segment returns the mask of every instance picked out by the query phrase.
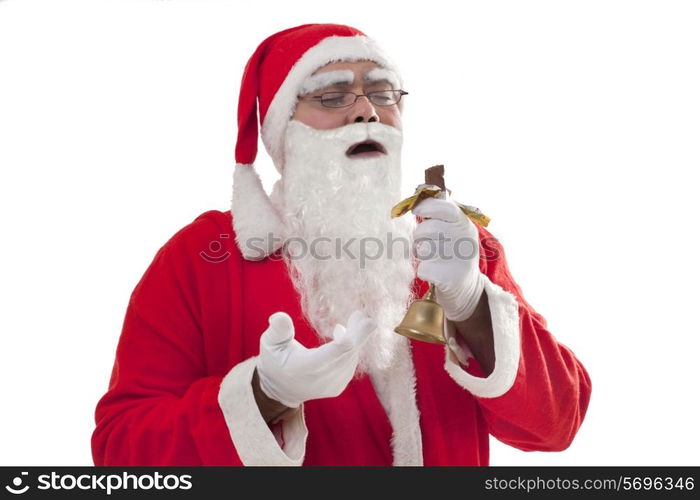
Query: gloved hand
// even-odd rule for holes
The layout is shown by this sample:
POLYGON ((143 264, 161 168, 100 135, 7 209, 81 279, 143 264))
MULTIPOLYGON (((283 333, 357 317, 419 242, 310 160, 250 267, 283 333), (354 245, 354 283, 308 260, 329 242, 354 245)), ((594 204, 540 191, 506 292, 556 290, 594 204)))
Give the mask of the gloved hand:
POLYGON ((375 329, 377 325, 359 310, 353 312, 348 319, 347 327, 337 324, 333 332, 333 339, 319 347, 308 349, 294 339, 294 327, 290 316, 283 312, 276 312, 269 317, 269 326, 260 339, 260 350, 256 366, 261 388, 267 396, 291 408, 299 407, 304 401, 337 396, 342 392, 353 377, 359 358, 360 349, 375 329))
POLYGON ((415 229, 414 240, 420 261, 417 268, 417 274, 421 279, 435 284, 437 301, 444 309, 446 317, 453 321, 462 321, 470 317, 476 308, 484 289, 484 277, 479 268, 479 239, 478 230, 473 222, 466 216, 452 199, 425 198, 412 209, 413 214, 431 219, 421 221, 415 229), (438 242, 440 238, 444 239, 443 243, 438 242))

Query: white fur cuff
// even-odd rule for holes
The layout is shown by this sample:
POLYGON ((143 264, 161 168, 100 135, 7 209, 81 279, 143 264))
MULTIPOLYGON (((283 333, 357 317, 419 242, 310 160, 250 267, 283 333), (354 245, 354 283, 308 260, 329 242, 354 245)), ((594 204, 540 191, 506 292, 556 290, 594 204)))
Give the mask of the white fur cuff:
POLYGON ((281 448, 272 432, 263 418, 255 401, 251 383, 256 364, 256 357, 252 357, 232 367, 221 383, 218 398, 219 405, 224 415, 233 443, 242 462, 247 466, 301 466, 304 458, 308 433, 304 418, 303 403, 300 411, 296 412, 293 417, 283 422, 284 447, 281 448))
POLYGON ((503 290, 499 285, 493 283, 484 275, 484 289, 487 294, 491 316, 494 340, 495 364, 493 371, 487 378, 475 377, 464 370, 460 365, 456 356, 449 347, 445 346, 446 358, 444 367, 448 373, 458 384, 478 397, 487 398, 494 398, 505 394, 512 386, 516 378, 520 357, 520 327, 518 303, 512 294, 503 290))

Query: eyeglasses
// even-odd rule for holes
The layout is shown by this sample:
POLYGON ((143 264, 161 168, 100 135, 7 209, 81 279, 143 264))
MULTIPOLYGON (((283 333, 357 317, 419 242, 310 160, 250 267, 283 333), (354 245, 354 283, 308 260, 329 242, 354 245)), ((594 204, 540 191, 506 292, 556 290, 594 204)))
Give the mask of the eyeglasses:
POLYGON ((300 97, 299 99, 303 100, 308 99, 319 100, 324 107, 335 108, 340 108, 353 105, 359 97, 363 96, 367 97, 370 102, 378 106, 390 106, 398 103, 403 95, 407 95, 409 93, 402 90, 384 90, 382 91, 374 91, 367 94, 356 94, 352 92, 333 92, 325 93, 319 96, 314 96, 300 97))

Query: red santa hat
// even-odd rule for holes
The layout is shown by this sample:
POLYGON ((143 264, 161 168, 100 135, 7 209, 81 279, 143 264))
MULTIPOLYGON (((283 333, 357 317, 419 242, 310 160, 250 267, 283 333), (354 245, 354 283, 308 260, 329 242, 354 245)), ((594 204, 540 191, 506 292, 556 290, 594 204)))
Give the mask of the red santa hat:
POLYGON ((263 143, 277 170, 282 174, 284 163, 284 139, 287 125, 296 107, 298 95, 303 92, 305 81, 316 70, 331 62, 366 60, 374 61, 394 78, 398 89, 402 87, 401 77, 395 66, 377 44, 358 29, 339 24, 306 24, 281 31, 265 39, 257 48, 246 65, 242 79, 238 107, 238 134, 235 153, 236 162, 231 209, 236 240, 245 258, 251 260, 261 259, 278 249, 283 242, 282 224, 254 168, 258 143, 258 119, 263 143))

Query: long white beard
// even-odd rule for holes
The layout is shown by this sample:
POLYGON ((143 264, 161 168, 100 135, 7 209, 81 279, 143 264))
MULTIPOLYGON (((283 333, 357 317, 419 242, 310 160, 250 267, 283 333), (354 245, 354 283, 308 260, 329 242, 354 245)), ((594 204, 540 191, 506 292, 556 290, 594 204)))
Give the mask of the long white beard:
POLYGON ((336 129, 318 130, 292 119, 286 128, 284 174, 274 187, 271 197, 285 224, 287 243, 282 253, 293 283, 301 298, 302 310, 312 326, 323 339, 330 339, 337 322, 345 326, 352 311, 360 308, 377 323, 377 329, 361 351, 357 374, 373 369, 385 370, 390 367, 399 343, 407 340, 393 331, 403 317, 411 301, 415 299, 410 287, 415 276, 415 259, 411 253, 413 231, 417 222, 411 217, 390 218, 391 207, 400 199, 402 133, 396 128, 375 122, 350 124, 336 129), (351 145, 368 139, 376 140, 384 146, 387 154, 369 158, 350 158, 344 153, 351 145))

